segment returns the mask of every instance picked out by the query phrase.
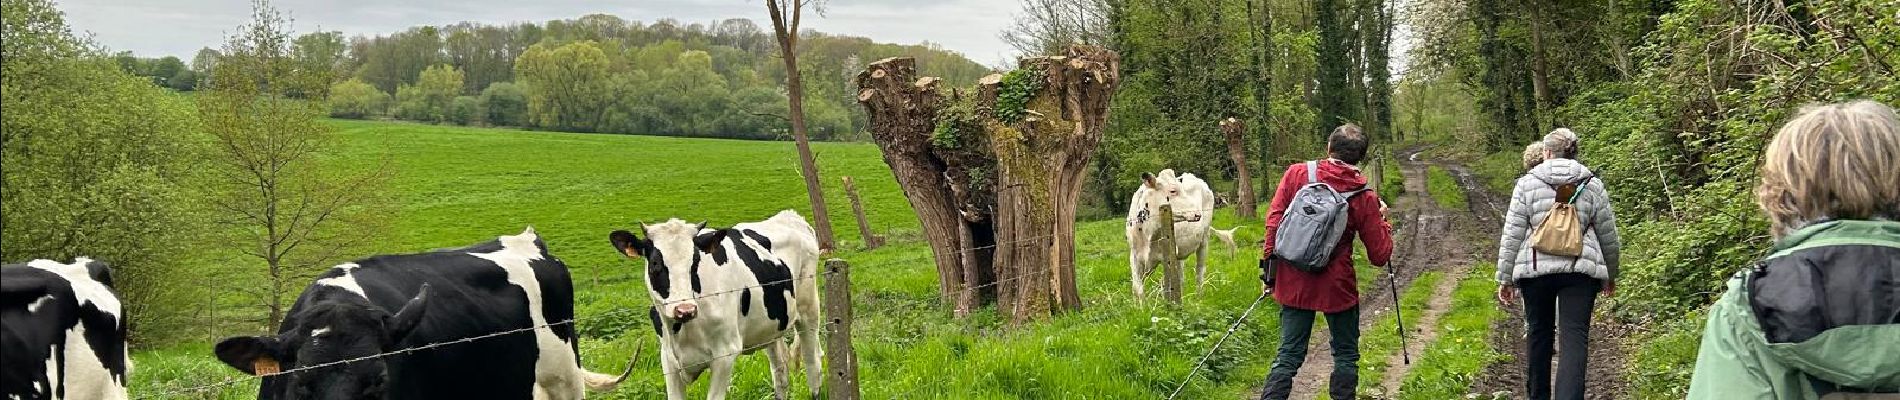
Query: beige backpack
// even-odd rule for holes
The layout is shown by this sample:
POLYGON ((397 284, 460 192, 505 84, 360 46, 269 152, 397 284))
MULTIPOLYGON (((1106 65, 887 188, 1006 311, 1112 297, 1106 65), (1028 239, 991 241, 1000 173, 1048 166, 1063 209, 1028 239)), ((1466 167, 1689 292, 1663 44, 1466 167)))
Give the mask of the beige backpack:
POLYGON ((1582 225, 1575 203, 1582 193, 1586 183, 1595 176, 1588 176, 1578 182, 1554 186, 1557 192, 1556 202, 1542 223, 1535 228, 1530 237, 1531 247, 1540 252, 1553 255, 1578 257, 1582 255, 1584 244, 1583 235, 1586 230, 1582 225))

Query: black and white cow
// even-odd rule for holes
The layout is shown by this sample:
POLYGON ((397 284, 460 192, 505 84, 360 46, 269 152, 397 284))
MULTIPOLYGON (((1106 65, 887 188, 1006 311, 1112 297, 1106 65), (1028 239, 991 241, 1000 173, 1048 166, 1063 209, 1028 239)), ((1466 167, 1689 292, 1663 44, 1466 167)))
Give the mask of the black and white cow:
POLYGON ((225 339, 214 348, 218 359, 247 374, 265 374, 259 399, 355 399, 360 398, 425 399, 579 399, 586 389, 606 390, 620 382, 614 377, 581 369, 573 324, 542 325, 573 318, 573 289, 567 269, 530 228, 523 233, 468 247, 416 254, 376 256, 333 267, 308 286, 289 310, 275 336, 245 336, 225 339), (529 327, 536 329, 391 356, 358 361, 294 373, 271 373, 529 327))
POLYGON ((0 352, 0 394, 10 399, 126 399, 126 381, 131 365, 126 349, 126 325, 122 307, 113 290, 108 265, 85 258, 77 258, 69 265, 50 260, 35 260, 27 263, 0 265, 0 352))
POLYGON ((820 386, 820 369, 817 357, 819 315, 815 273, 819 251, 812 227, 794 211, 786 210, 764 221, 716 229, 675 219, 642 227, 645 239, 621 229, 610 233, 610 243, 627 257, 645 260, 646 280, 655 307, 648 312, 661 343, 661 363, 669 400, 685 400, 687 387, 709 368, 712 372, 708 399, 723 399, 729 387, 736 355, 764 348, 769 358, 776 398, 788 398, 790 368, 787 364, 797 352, 803 356, 810 395, 816 397, 820 386), (796 338, 789 350, 782 340, 795 330, 796 338))

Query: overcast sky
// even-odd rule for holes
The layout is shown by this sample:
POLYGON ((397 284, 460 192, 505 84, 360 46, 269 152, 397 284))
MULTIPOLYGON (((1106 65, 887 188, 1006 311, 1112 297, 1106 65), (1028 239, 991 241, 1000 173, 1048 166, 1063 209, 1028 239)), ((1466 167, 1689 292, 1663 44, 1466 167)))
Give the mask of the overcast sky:
MULTIPOLYGON (((707 23, 728 18, 749 18, 769 29, 763 0, 412 0, 390 1, 360 0, 274 0, 273 5, 292 16, 295 31, 337 30, 349 35, 386 34, 421 25, 446 25, 464 21, 492 23, 531 22, 573 18, 592 13, 608 13, 630 20, 647 22, 670 17, 685 23, 707 23)), ((823 17, 806 16, 803 26, 824 32, 868 37, 881 42, 913 44, 929 41, 962 53, 976 62, 991 65, 1015 55, 996 35, 1008 25, 1019 8, 1017 0, 829 0, 823 17)), ((187 60, 201 47, 219 48, 225 34, 248 19, 251 0, 63 0, 59 4, 74 30, 92 32, 99 43, 115 51, 129 50, 142 57, 178 56, 187 60)))

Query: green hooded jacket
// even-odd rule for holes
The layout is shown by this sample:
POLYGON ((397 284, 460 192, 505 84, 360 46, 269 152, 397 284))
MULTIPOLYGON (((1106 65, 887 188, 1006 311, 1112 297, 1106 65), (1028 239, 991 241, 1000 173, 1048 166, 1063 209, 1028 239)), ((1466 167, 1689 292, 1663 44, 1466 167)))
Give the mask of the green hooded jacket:
POLYGON ((1800 399, 1851 398, 1863 392, 1884 393, 1900 392, 1900 221, 1855 221, 1822 222, 1796 231, 1776 243, 1773 254, 1728 281, 1728 291, 1710 308, 1689 392, 1689 399, 1728 400, 1755 399, 1800 399))

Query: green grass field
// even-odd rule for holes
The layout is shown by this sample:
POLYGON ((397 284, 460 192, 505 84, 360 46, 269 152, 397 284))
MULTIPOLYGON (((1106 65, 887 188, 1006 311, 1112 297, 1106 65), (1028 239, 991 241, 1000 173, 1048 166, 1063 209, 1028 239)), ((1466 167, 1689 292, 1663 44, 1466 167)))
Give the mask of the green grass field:
MULTIPOLYGON (((757 220, 789 207, 810 216, 791 143, 541 132, 338 120, 344 159, 392 163, 390 189, 398 206, 376 252, 411 252, 476 243, 533 226, 574 272, 583 361, 592 371, 618 371, 636 349, 645 347, 633 379, 603 398, 649 399, 663 396, 656 344, 643 314, 648 302, 636 262, 620 258, 604 240, 609 231, 672 217, 721 225, 757 220)), ((1006 327, 991 309, 959 321, 936 302, 935 274, 927 248, 916 238, 917 222, 874 145, 815 143, 842 251, 834 255, 853 264, 855 334, 864 398, 1164 398, 1259 292, 1253 250, 1261 233, 1258 221, 1238 221, 1227 209, 1215 214, 1215 227, 1248 226, 1239 231, 1242 248, 1231 257, 1223 247, 1212 251, 1208 285, 1180 306, 1138 305, 1131 299, 1120 220, 1078 222, 1077 275, 1085 309, 1022 327, 1006 327), (843 175, 857 178, 873 227, 893 238, 891 246, 863 253, 838 179, 843 175)), ((1273 353, 1276 306, 1267 300, 1196 376, 1182 398, 1239 397, 1264 376, 1273 353)), ((134 397, 155 396, 241 376, 210 357, 210 340, 135 350, 134 397)), ((736 399, 770 396, 769 372, 762 355, 741 357, 732 394, 736 399)), ((172 398, 248 398, 254 388, 241 383, 217 393, 193 392, 172 398)), ((703 397, 706 383, 703 378, 690 392, 703 397)), ((256 331, 221 332, 221 336, 260 334, 256 331)), ((794 393, 803 393, 803 379, 794 379, 794 393)))

